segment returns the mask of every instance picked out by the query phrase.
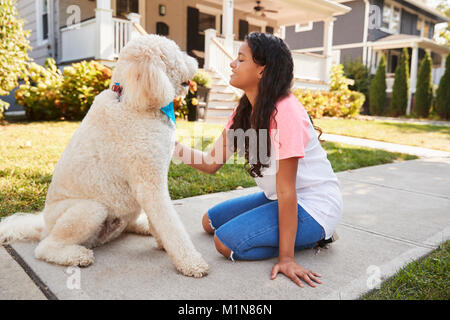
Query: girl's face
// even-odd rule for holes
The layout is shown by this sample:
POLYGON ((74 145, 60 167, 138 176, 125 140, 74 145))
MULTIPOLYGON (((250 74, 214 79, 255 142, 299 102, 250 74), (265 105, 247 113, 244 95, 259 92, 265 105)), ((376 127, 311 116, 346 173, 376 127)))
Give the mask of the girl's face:
POLYGON ((264 66, 257 65, 253 60, 251 50, 246 41, 240 46, 238 55, 236 59, 229 64, 232 70, 232 74, 230 78, 230 85, 245 91, 248 89, 254 88, 258 86, 259 82, 262 77, 262 73, 264 66))

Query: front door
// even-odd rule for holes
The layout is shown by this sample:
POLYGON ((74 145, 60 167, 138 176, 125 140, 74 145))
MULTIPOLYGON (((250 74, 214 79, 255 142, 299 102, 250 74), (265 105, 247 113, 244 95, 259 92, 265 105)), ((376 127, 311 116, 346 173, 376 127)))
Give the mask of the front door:
POLYGON ((199 68, 203 68, 204 62, 204 53, 205 35, 204 30, 211 28, 216 29, 216 16, 206 13, 200 11, 196 8, 187 6, 187 43, 186 50, 189 55, 197 59, 199 64, 199 68))
POLYGON ((116 15, 119 17, 125 17, 129 13, 139 13, 139 0, 116 0, 116 15))

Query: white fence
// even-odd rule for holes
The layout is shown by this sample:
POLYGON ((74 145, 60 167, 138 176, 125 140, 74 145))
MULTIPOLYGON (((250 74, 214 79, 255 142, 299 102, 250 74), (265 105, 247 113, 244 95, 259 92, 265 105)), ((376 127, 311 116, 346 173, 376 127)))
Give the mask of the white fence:
POLYGON ((68 61, 95 57, 96 53, 96 20, 94 17, 93 19, 87 20, 75 25, 65 27, 60 30, 61 34, 61 61, 68 61))
POLYGON ((124 19, 117 18, 113 18, 114 30, 114 56, 117 58, 121 50, 128 42, 131 38, 131 34, 134 27, 131 21, 124 19))

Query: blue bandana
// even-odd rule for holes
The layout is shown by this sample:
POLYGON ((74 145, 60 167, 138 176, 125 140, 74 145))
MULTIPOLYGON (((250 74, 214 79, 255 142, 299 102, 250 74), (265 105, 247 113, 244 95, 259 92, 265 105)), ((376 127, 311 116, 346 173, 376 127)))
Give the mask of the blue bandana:
MULTIPOLYGON (((172 100, 169 104, 164 107, 161 108, 161 111, 168 116, 171 121, 176 125, 175 115, 174 110, 173 102, 172 100)), ((120 98, 122 94, 123 89, 117 81, 112 87, 112 89, 115 93, 116 92, 118 100, 120 101, 120 98)))
POLYGON ((161 111, 167 115, 172 122, 176 125, 175 115, 174 110, 173 102, 172 100, 169 104, 164 107, 161 108, 161 111))

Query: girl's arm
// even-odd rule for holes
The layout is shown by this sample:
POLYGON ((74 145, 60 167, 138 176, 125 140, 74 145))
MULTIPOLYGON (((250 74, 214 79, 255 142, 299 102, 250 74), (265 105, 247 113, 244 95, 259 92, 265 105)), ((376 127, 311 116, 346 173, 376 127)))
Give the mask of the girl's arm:
POLYGON ((295 242, 298 224, 297 211, 296 177, 298 162, 298 158, 294 157, 283 159, 278 161, 278 169, 276 177, 276 186, 279 210, 279 261, 287 258, 292 260, 294 257, 294 252, 295 242))
POLYGON ((297 264, 294 259, 295 242, 298 224, 297 210, 296 177, 298 162, 297 156, 277 161, 278 170, 276 176, 276 186, 279 210, 278 214, 279 220, 279 252, 278 263, 275 264, 272 270, 271 279, 275 279, 278 272, 282 272, 284 274, 301 287, 304 286, 299 278, 301 278, 314 288, 315 286, 313 282, 322 283, 316 277, 320 277, 320 275, 297 264))
POLYGON ((220 137, 215 142, 212 148, 207 153, 200 150, 194 149, 175 141, 175 149, 173 155, 176 158, 180 160, 185 164, 208 174, 213 174, 219 170, 227 161, 233 153, 231 149, 231 140, 226 140, 226 129, 224 129, 220 137))

